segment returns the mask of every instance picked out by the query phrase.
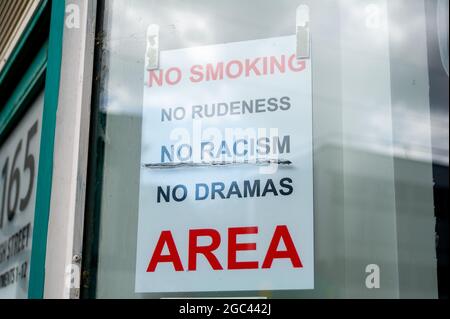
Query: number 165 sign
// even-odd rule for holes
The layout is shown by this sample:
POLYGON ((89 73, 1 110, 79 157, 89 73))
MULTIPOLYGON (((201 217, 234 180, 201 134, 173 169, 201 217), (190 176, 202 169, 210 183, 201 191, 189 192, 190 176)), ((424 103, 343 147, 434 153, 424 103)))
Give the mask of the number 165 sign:
POLYGON ((42 96, 40 96, 25 114, 6 139, 0 145, 0 298, 27 298, 29 270, 36 195, 36 186, 38 167, 42 110, 42 96))

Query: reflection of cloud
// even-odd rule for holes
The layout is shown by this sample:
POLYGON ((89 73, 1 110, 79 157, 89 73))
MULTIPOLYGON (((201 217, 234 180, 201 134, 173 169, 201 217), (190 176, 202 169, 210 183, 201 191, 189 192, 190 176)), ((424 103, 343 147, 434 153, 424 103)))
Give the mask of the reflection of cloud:
POLYGON ((136 108, 132 108, 132 99, 131 92, 125 88, 121 87, 116 87, 111 90, 111 95, 110 93, 107 106, 107 111, 111 113, 119 114, 123 113, 124 114, 135 113, 138 109, 136 105, 136 108))
POLYGON ((441 156, 445 156, 448 164, 448 155, 449 147, 448 143, 449 137, 449 132, 448 128, 449 122, 448 113, 444 115, 444 112, 433 112, 430 116, 424 112, 420 112, 409 109, 407 105, 403 105, 402 107, 397 108, 394 114, 396 121, 397 129, 398 133, 396 137, 396 144, 407 145, 411 148, 425 149, 430 143, 430 132, 431 134, 433 143, 433 153, 437 153, 441 156), (430 124, 431 128, 431 133, 430 131, 430 124))
MULTIPOLYGON (((295 23, 295 9, 301 1, 277 1, 276 6, 270 1, 187 1, 113 1, 106 47, 109 54, 107 100, 104 105, 109 113, 141 115, 142 109, 142 79, 144 72, 145 40, 145 32, 149 24, 155 23, 161 26, 161 50, 167 50, 211 44, 245 40, 289 34, 295 23), (249 17, 248 12, 254 12, 258 7, 258 18, 249 17), (279 21, 276 23, 267 28, 267 21, 279 21)), ((353 131, 347 131, 344 140, 349 143, 355 143, 363 147, 370 147, 390 153, 403 154, 417 158, 431 158, 430 133, 433 138, 433 158, 448 165, 449 159, 448 111, 430 114, 414 110, 411 105, 395 105, 392 115, 389 107, 384 107, 378 110, 374 96, 373 103, 369 105, 362 104, 371 102, 353 101, 357 108, 351 110, 355 119, 362 118, 367 119, 359 124, 352 123, 353 131), (392 127, 392 116, 396 127, 392 127)), ((391 44, 397 47, 407 46, 415 42, 410 39, 415 36, 415 31, 424 32, 424 11, 408 16, 407 25, 400 24, 401 19, 390 19, 388 27, 391 44)), ((374 1, 382 10, 378 12, 374 6, 367 9, 366 3, 354 1, 342 1, 341 12, 353 20, 362 22, 363 27, 369 14, 385 14, 386 4, 391 14, 399 15, 404 8, 404 2, 388 1, 374 1)), ((342 19, 342 32, 347 43, 343 49, 352 51, 352 55, 365 56, 360 64, 354 64, 353 68, 361 68, 360 74, 367 78, 369 64, 380 63, 380 58, 367 47, 351 44, 357 33, 353 28, 345 28, 347 19, 342 19)), ((414 68, 426 72, 426 64, 413 53, 400 56, 401 60, 391 56, 390 63, 406 70, 414 68)), ((367 82, 347 78, 347 85, 355 89, 363 90, 367 82)), ((218 89, 220 96, 232 96, 232 87, 224 86, 218 89)), ((202 51, 202 60, 213 60, 214 51, 202 51)), ((240 117, 232 117, 226 120, 238 125, 240 117)), ((386 16, 380 19, 383 30, 386 16)), ((385 32, 379 32, 379 36, 385 37, 385 32)), ((326 96, 327 92, 314 93, 326 96)), ((215 97, 210 97, 211 103, 215 101, 215 97)), ((381 39, 379 46, 387 39, 381 39)))
POLYGON ((433 161, 445 165, 449 165, 449 132, 448 128, 449 122, 448 114, 440 113, 433 113, 429 115, 428 111, 421 112, 412 109, 406 105, 398 105, 394 108, 392 116, 383 112, 379 112, 380 108, 365 108, 361 115, 368 119, 363 125, 354 127, 352 131, 347 133, 344 137, 344 141, 345 145, 380 153, 391 156, 405 157, 410 159, 424 161, 433 161))

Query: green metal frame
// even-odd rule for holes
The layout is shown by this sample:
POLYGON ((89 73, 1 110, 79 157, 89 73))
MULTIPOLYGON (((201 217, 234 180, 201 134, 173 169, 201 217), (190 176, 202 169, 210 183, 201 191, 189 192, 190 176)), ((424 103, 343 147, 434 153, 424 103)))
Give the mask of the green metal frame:
POLYGON ((44 81, 46 65, 47 63, 47 53, 48 43, 45 43, 21 80, 6 104, 1 111, 0 116, 0 140, 2 143, 9 133, 10 127, 14 125, 20 117, 19 116, 27 106, 30 98, 34 97, 36 90, 41 88, 44 81))
POLYGON ((47 42, 38 44, 41 48, 5 104, 0 110, 0 145, 4 141, 29 107, 32 101, 45 85, 44 94, 44 101, 39 163, 38 167, 35 212, 30 268, 28 297, 33 299, 38 298, 43 298, 44 294, 45 268, 45 263, 52 180, 53 157, 56 120, 56 114, 58 102, 62 53, 62 39, 64 26, 65 0, 42 0, 4 67, 0 73, 0 85, 8 80, 10 75, 14 73, 14 62, 27 41, 34 41, 30 35, 40 20, 49 10, 51 16, 49 37, 47 42))
MULTIPOLYGON (((104 152, 105 148, 103 134, 105 131, 107 119, 106 114, 100 110, 101 92, 104 62, 103 57, 104 41, 96 41, 94 55, 94 77, 98 77, 99 81, 93 81, 91 101, 91 115, 88 162, 86 203, 85 212, 83 243, 82 276, 80 294, 80 298, 85 299, 95 299, 97 295, 98 254, 100 233, 100 218, 102 191, 102 184, 104 168, 104 152)), ((97 6, 95 34, 96 38, 101 38, 104 31, 106 4, 106 0, 97 0, 97 6)))
POLYGON ((32 299, 39 298, 43 298, 44 291, 45 271, 45 262, 51 194, 54 145, 56 122, 56 116, 59 94, 62 52, 65 11, 65 0, 52 1, 47 67, 45 83, 44 102, 38 174, 37 178, 36 199, 33 239, 30 267, 30 279, 29 284, 28 297, 32 299))

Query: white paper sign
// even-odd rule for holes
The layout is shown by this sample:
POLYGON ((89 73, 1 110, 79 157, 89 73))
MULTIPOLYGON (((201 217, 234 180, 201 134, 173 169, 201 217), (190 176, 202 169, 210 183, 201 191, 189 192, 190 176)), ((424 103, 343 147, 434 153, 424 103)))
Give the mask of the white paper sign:
POLYGON ((159 52, 159 70, 145 70, 143 111, 140 188, 140 197, 135 292, 254 291, 259 290, 312 289, 314 285, 312 128, 312 97, 310 60, 297 60, 295 54, 296 36, 272 38, 159 52))
POLYGON ((42 111, 43 105, 43 95, 40 95, 4 143, 0 147, 0 272, 0 299, 10 298, 17 299, 23 299, 28 298, 28 288, 33 228, 34 222, 36 187, 40 144, 42 111))

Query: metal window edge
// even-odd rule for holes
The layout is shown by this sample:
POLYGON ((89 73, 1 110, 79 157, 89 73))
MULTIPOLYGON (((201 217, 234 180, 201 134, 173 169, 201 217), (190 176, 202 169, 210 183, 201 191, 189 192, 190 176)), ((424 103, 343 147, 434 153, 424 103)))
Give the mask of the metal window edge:
MULTIPOLYGON (((0 37, 1 41, 3 41, 3 48, 0 44, 0 72, 8 59, 26 28, 42 1, 43 0, 29 0, 27 1, 17 1, 14 10, 10 10, 10 15, 6 14, 5 17, 12 16, 11 23, 8 27, 4 29, 4 35, 0 37)), ((5 10, 6 13, 9 10, 5 10)))
POLYGON ((11 53, 7 58, 7 60, 3 66, 0 70, 0 85, 9 78, 8 76, 12 70, 13 65, 22 49, 24 45, 29 39, 31 33, 47 8, 49 4, 49 0, 41 0, 39 4, 36 8, 31 18, 28 22, 25 28, 20 36, 11 53))

